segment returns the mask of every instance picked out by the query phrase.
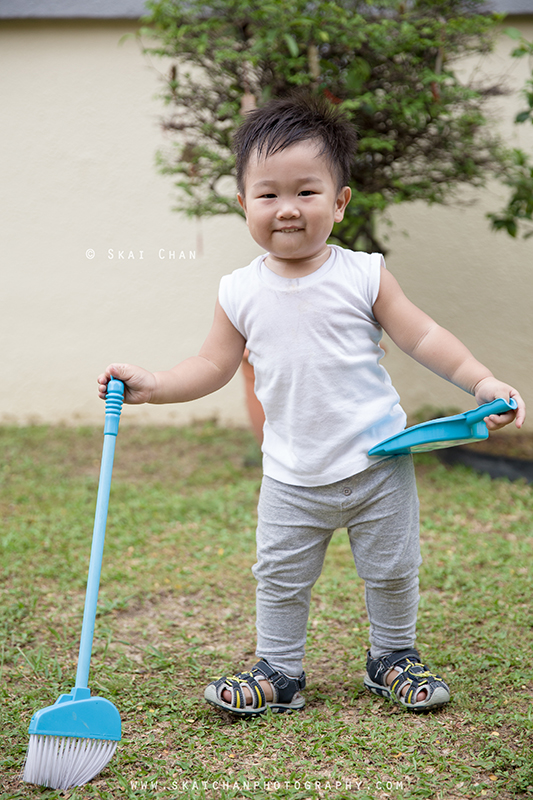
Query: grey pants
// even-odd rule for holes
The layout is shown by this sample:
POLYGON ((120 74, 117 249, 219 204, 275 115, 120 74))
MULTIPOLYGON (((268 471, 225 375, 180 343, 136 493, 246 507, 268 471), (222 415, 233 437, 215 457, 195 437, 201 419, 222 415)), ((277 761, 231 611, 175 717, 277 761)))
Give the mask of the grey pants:
POLYGON ((358 574, 365 583, 365 597, 370 626, 371 653, 374 657, 413 646, 415 641, 418 600, 418 569, 421 563, 419 542, 418 501, 413 465, 410 455, 381 461, 355 476, 327 486, 303 487, 284 484, 264 476, 258 505, 257 562, 252 569, 257 582, 257 655, 266 658, 272 666, 291 676, 301 675, 304 656, 311 590, 321 573, 328 544, 335 529, 346 528, 358 574))

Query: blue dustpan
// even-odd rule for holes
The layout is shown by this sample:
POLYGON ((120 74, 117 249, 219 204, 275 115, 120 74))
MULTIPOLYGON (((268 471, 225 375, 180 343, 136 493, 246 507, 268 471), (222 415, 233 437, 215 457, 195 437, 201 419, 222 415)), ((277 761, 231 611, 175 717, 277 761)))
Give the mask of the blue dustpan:
POLYGON ((96 614, 115 446, 123 400, 124 384, 112 378, 107 387, 104 439, 83 620, 75 686, 70 693, 61 695, 55 703, 36 712, 31 719, 29 730, 30 742, 23 774, 23 781, 58 789, 64 789, 85 784, 102 770, 111 758, 121 737, 121 720, 117 708, 107 699, 91 695, 88 685, 88 680, 96 614))
POLYGON ((370 449, 367 455, 375 456, 400 455, 415 452, 422 452, 476 442, 487 439, 489 434, 484 418, 492 414, 501 414, 517 408, 517 403, 512 397, 509 401, 498 399, 463 413, 456 415, 428 421, 408 428, 398 434, 384 440, 370 449))

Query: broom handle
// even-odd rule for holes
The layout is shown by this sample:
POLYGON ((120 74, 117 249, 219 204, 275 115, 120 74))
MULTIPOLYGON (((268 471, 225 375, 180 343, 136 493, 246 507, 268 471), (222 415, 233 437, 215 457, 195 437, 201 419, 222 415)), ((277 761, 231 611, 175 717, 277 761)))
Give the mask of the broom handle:
POLYGON ((87 688, 95 623, 108 508, 115 448, 124 393, 124 385, 120 380, 111 379, 107 386, 103 448, 90 559, 83 620, 75 688, 87 688))

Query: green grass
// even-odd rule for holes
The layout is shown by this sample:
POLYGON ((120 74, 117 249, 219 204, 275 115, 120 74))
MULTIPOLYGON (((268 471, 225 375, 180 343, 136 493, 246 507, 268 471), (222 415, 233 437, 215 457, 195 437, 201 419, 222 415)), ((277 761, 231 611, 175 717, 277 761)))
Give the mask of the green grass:
POLYGON ((19 783, 18 776, 26 754, 30 716, 72 687, 75 673, 102 442, 101 430, 42 427, 0 429, 1 462, 0 705, 0 798, 175 798, 355 798, 362 800, 413 798, 516 798, 533 796, 532 715, 532 615, 533 486, 479 477, 465 468, 446 469, 432 456, 418 457, 417 469, 422 515, 423 557, 418 645, 424 657, 452 685, 452 703, 438 712, 415 716, 367 693, 362 684, 368 633, 362 586, 355 571, 345 533, 336 532, 312 600, 307 655, 307 707, 303 713, 231 722, 202 701, 203 689, 210 678, 254 663, 254 527, 260 468, 246 463, 255 453, 251 435, 205 423, 184 429, 123 427, 118 437, 90 684, 91 689, 117 705, 123 721, 123 740, 108 767, 90 785, 62 793, 19 783))

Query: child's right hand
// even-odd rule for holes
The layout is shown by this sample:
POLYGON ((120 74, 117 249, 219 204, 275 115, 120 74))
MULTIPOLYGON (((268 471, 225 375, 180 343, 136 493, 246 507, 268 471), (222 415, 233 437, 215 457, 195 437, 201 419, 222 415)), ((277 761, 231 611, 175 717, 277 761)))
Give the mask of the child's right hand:
POLYGON ((156 380, 154 374, 140 367, 128 364, 114 363, 108 366, 104 373, 98 376, 98 394, 101 399, 105 399, 107 390, 107 384, 112 377, 123 381, 125 386, 124 398, 124 402, 130 404, 139 404, 151 402, 156 385, 156 380))

